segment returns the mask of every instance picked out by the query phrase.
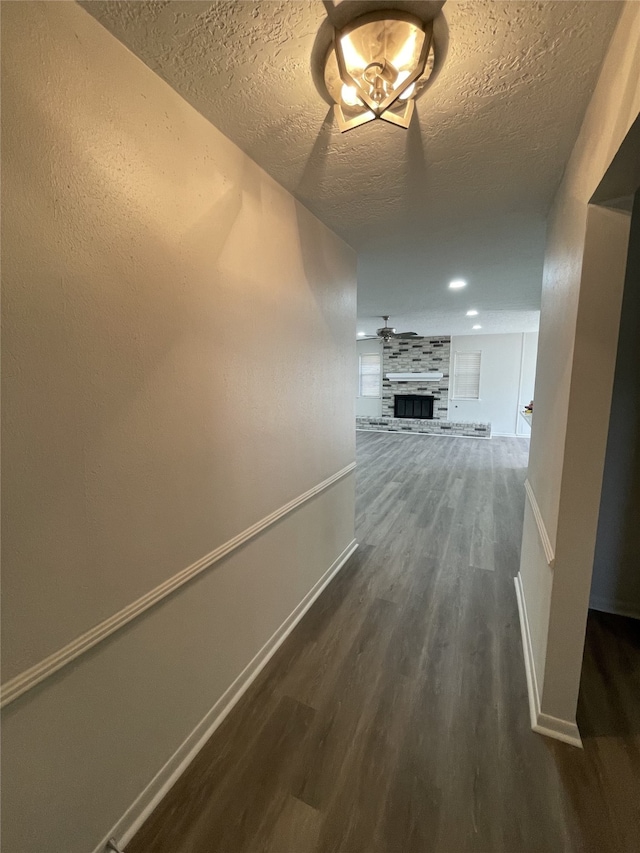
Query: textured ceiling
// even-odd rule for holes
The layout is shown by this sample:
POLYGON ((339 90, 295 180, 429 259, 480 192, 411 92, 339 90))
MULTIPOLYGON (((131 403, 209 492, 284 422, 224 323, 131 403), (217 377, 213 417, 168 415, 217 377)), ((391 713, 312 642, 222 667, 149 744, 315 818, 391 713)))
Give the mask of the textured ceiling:
POLYGON ((407 131, 378 121, 341 135, 314 85, 309 62, 316 34, 327 14, 320 0, 260 0, 92 2, 83 6, 186 99, 359 252, 359 329, 369 333, 378 326, 377 315, 390 313, 394 325, 426 334, 470 333, 472 322, 481 322, 483 332, 532 330, 537 326, 544 240, 544 220, 572 147, 621 7, 618 2, 530 2, 479 0, 446 3, 443 11, 449 30, 449 51, 440 77, 417 103, 418 117, 407 131), (462 276, 470 282, 464 291, 447 290, 449 279, 462 276), (464 314, 472 306, 481 313, 473 321, 464 314))

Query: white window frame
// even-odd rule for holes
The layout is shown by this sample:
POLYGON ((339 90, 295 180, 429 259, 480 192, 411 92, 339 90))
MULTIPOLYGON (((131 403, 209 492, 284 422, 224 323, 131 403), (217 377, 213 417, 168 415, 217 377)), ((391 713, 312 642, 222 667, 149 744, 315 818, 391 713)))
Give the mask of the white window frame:
MULTIPOLYGON (((381 388, 382 360, 380 352, 359 353, 358 391, 358 397, 366 399, 381 399, 381 388), (375 359, 377 363, 377 375, 378 379, 377 386, 377 393, 363 393, 363 359, 375 359)), ((371 375, 376 372, 373 370, 371 375)))
POLYGON ((471 401, 480 401, 480 394, 482 351, 455 351, 454 356, 454 361, 452 373, 452 400, 471 401), (474 383, 476 387, 473 394, 472 387, 474 383), (466 391, 471 393, 459 393, 466 391))

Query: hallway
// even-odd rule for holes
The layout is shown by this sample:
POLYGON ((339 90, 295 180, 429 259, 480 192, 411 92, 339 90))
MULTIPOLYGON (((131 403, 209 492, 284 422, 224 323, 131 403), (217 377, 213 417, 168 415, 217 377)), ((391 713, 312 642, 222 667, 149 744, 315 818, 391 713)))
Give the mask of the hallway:
POLYGON ((513 577, 517 570, 527 449, 525 440, 498 438, 489 441, 360 433, 358 437, 358 552, 321 597, 127 849, 127 853, 321 853, 471 853, 552 853, 580 851, 631 851, 637 818, 632 796, 614 790, 608 802, 599 784, 607 761, 621 757, 587 745, 584 752, 531 733, 513 577))

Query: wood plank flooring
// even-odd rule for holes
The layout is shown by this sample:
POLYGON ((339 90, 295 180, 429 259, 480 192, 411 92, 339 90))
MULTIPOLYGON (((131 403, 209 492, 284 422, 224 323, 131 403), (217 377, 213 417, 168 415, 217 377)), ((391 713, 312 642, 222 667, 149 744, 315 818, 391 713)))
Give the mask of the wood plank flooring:
POLYGON ((584 752, 530 732, 525 678, 513 578, 518 571, 527 453, 526 440, 497 438, 488 441, 359 432, 357 527, 359 550, 330 585, 127 848, 127 853, 588 853, 640 852, 640 646, 636 622, 593 614, 590 620, 580 712, 585 740, 584 752))

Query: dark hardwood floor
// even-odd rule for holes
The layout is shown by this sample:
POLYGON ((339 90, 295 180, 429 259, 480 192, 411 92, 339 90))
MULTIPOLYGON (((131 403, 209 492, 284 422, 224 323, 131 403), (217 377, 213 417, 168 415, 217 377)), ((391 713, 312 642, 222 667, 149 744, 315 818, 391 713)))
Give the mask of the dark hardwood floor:
POLYGON ((585 751, 537 736, 530 731, 523 659, 513 579, 518 570, 527 447, 525 440, 497 438, 488 441, 359 432, 357 532, 360 549, 323 594, 127 848, 127 853, 547 853, 633 853, 640 848, 640 623, 591 614, 580 708, 585 751))

